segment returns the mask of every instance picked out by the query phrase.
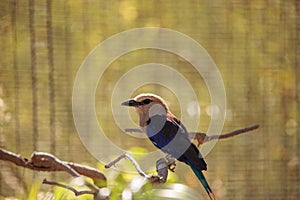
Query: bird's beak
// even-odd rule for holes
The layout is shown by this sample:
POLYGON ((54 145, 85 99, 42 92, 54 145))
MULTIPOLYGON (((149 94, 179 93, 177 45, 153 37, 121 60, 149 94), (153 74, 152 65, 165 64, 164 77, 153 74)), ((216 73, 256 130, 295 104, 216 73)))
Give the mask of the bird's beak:
POLYGON ((128 100, 122 103, 121 105, 126 106, 130 106, 137 107, 141 105, 140 102, 134 101, 136 100, 130 99, 132 100, 128 100))

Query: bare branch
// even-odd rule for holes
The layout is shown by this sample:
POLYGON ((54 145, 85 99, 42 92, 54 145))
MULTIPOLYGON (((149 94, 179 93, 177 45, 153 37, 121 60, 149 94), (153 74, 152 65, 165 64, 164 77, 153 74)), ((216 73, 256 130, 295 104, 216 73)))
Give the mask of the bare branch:
POLYGON ((143 177, 147 179, 152 183, 165 183, 167 179, 168 175, 168 169, 169 169, 174 172, 175 166, 175 159, 169 155, 168 155, 164 158, 159 159, 156 163, 156 167, 158 174, 159 175, 148 175, 142 170, 137 162, 130 154, 124 153, 106 165, 105 164, 105 168, 109 168, 113 166, 119 162, 122 159, 126 158, 130 160, 133 164, 139 174, 143 177))
POLYGON ((124 130, 125 132, 138 133, 143 133, 143 130, 139 128, 125 128, 124 130))
POLYGON ((141 176, 146 178, 148 179, 151 177, 144 172, 142 170, 136 160, 130 155, 126 153, 125 153, 121 155, 114 160, 109 163, 106 166, 105 164, 105 168, 109 168, 111 167, 120 161, 121 159, 126 158, 130 160, 133 164, 137 171, 141 176))
POLYGON ((0 148, 0 160, 8 161, 15 164, 15 165, 31 169, 31 170, 40 171, 64 171, 72 175, 72 176, 76 176, 83 175, 94 179, 98 179, 102 180, 106 182, 106 178, 105 175, 98 170, 84 165, 82 165, 75 163, 62 161, 57 158, 53 155, 48 153, 40 152, 34 152, 32 155, 30 160, 12 152, 0 148))
MULTIPOLYGON (((189 132, 188 134, 190 139, 194 139, 198 141, 198 147, 202 144, 209 141, 219 139, 223 139, 231 137, 244 133, 254 130, 260 127, 258 126, 260 125, 255 125, 241 129, 236 130, 228 133, 223 134, 215 135, 208 136, 206 133, 196 132, 189 132)), ((143 132, 141 129, 137 128, 127 128, 126 127, 125 132, 144 133, 143 132)))
POLYGON ((8 161, 14 163, 15 165, 24 167, 29 168, 34 170, 34 167, 33 166, 28 164, 29 163, 28 159, 24 158, 23 158, 19 155, 9 151, 5 150, 1 148, 0 149, 0 160, 8 161))
POLYGON ((59 183, 53 181, 49 181, 46 179, 44 179, 42 183, 45 184, 56 186, 61 187, 67 189, 71 191, 76 195, 74 196, 78 196, 86 194, 96 195, 95 194, 93 191, 86 190, 80 191, 78 191, 74 188, 70 186, 59 183))
POLYGON ((259 128, 259 125, 255 125, 241 129, 236 130, 228 133, 217 135, 209 135, 211 136, 204 134, 206 133, 196 132, 189 132, 190 139, 194 139, 198 141, 198 147, 202 144, 209 141, 219 139, 223 139, 231 137, 244 133, 254 130, 259 128))
MULTIPOLYGON (((73 163, 65 162, 58 159, 58 158, 51 154, 43 152, 34 152, 31 157, 31 160, 26 159, 21 157, 21 156, 0 148, 0 160, 3 160, 11 162, 17 165, 17 166, 21 166, 32 170, 41 171, 64 171, 68 173, 74 177, 80 177, 80 174, 93 178, 97 178, 106 182, 106 177, 99 171, 86 166, 81 165, 73 163)), ((96 193, 100 190, 96 185, 92 184, 84 179, 87 186, 96 193)))
MULTIPOLYGON (((0 148, 0 160, 8 161, 15 164, 15 165, 24 167, 32 170, 39 171, 63 171, 68 173, 74 177, 81 177, 81 175, 87 176, 93 179, 103 180, 104 184, 102 185, 106 185, 106 178, 103 173, 102 173, 96 169, 86 166, 70 162, 61 161, 58 158, 51 154, 43 152, 34 152, 32 155, 30 160, 21 156, 0 148)), ((97 186, 89 182, 84 178, 82 177, 85 185, 91 189, 91 191, 86 191, 80 192, 71 187, 51 181, 44 180, 43 183, 63 187, 72 191, 77 195, 86 194, 92 194, 96 196, 100 190, 97 186)))
POLYGON ((126 158, 125 154, 127 153, 125 153, 121 155, 109 163, 105 165, 105 168, 109 168, 115 165, 116 164, 122 159, 126 158))
POLYGON ((94 168, 84 165, 83 165, 76 163, 70 162, 66 162, 67 166, 68 165, 80 174, 94 179, 104 180, 102 181, 106 182, 106 178, 105 175, 98 170, 94 168))
POLYGON ((79 177, 80 175, 79 173, 72 168, 65 162, 63 162, 57 158, 53 155, 48 153, 42 152, 34 152, 31 157, 31 160, 30 164, 31 164, 35 167, 47 169, 52 169, 50 168, 56 169, 59 171, 64 171, 68 173, 72 176, 75 177, 79 177))

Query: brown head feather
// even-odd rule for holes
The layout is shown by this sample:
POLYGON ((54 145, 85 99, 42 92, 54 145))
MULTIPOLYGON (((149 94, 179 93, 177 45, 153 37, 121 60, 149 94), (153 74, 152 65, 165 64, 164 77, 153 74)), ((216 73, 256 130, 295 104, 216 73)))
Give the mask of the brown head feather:
POLYGON ((151 116, 158 114, 163 114, 167 115, 167 117, 175 119, 179 121, 170 111, 167 104, 164 99, 157 95, 150 93, 142 93, 144 94, 140 94, 135 97, 134 100, 138 102, 143 102, 144 100, 149 99, 151 102, 148 104, 136 107, 136 112, 138 113, 140 120, 140 125, 141 127, 145 127, 147 124, 147 122, 151 116))

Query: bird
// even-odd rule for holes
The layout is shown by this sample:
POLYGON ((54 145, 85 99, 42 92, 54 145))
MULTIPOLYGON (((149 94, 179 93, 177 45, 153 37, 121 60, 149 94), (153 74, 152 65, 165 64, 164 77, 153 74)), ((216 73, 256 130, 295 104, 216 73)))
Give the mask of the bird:
POLYGON ((202 171, 207 169, 207 165, 203 157, 194 143, 189 139, 188 132, 186 128, 182 122, 171 112, 165 100, 161 97, 155 94, 149 93, 142 93, 131 99, 125 101, 120 105, 134 107, 139 118, 139 123, 140 127, 154 145, 163 152, 190 166, 192 170, 206 191, 210 199, 215 199, 214 194, 205 177, 202 171))

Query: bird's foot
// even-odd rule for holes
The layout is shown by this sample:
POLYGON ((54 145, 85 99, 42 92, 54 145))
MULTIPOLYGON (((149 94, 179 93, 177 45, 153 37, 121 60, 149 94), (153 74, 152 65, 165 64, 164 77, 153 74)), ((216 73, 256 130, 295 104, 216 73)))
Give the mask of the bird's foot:
POLYGON ((166 161, 168 165, 168 169, 173 172, 175 172, 176 165, 175 160, 175 158, 170 155, 167 155, 165 158, 166 161))
POLYGON ((168 169, 173 172, 175 172, 176 164, 175 162, 173 163, 169 165, 168 164, 168 169))
POLYGON ((198 147, 204 143, 206 139, 207 135, 205 133, 197 132, 190 132, 189 134, 191 139, 197 140, 198 143, 197 146, 198 147))
POLYGON ((147 179, 153 184, 165 183, 166 181, 164 178, 158 175, 152 174, 154 175, 152 175, 147 179))

